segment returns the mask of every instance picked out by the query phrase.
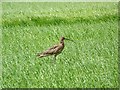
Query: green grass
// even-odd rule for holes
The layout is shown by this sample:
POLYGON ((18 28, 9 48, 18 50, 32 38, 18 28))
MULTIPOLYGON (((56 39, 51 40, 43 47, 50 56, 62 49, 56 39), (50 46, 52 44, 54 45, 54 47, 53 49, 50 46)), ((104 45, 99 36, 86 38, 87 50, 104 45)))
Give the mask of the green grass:
POLYGON ((3 28, 2 35, 2 68, 3 66, 2 75, 2 88, 50 88, 62 88, 66 87, 71 88, 75 87, 84 88, 117 88, 118 86, 118 43, 118 26, 117 7, 118 3, 49 3, 51 2, 45 3, 15 3, 2 3, 3 12, 2 17, 2 24, 3 28), (56 61, 53 65, 53 57, 38 58, 36 55, 37 52, 41 52, 45 50, 54 44, 59 43, 59 37, 64 36, 71 39, 75 40, 75 43, 69 41, 65 41, 65 48, 63 52, 58 56, 56 61))

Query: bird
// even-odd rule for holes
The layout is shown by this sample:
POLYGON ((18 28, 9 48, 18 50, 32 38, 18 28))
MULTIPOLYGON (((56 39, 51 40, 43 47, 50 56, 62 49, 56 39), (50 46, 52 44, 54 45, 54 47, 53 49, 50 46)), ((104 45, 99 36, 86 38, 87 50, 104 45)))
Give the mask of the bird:
POLYGON ((73 40, 65 38, 66 37, 61 37, 60 40, 59 44, 55 45, 50 48, 46 50, 41 53, 39 53, 36 55, 40 58, 53 55, 55 60, 56 60, 56 56, 60 54, 63 50, 65 46, 64 41, 64 40, 68 40, 73 41, 73 40))

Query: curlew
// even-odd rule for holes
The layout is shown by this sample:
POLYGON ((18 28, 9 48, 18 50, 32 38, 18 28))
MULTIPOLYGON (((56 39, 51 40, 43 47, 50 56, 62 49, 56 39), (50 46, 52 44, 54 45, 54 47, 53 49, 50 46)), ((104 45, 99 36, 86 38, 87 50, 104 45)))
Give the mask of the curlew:
POLYGON ((64 46, 64 40, 68 40, 73 41, 73 40, 68 39, 64 37, 61 37, 60 42, 59 44, 55 45, 47 50, 41 53, 38 53, 37 56, 41 58, 44 57, 52 55, 54 56, 54 59, 56 59, 56 56, 62 52, 64 48, 65 44, 64 46))

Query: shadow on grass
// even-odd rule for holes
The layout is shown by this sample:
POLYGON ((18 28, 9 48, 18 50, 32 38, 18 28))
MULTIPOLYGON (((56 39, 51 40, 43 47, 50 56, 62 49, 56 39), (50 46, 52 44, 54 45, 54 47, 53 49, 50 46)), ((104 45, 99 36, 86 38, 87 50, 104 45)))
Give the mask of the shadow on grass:
POLYGON ((105 22, 111 20, 117 20, 119 19, 117 15, 105 15, 103 16, 96 16, 92 17, 92 16, 86 18, 82 17, 69 17, 71 18, 59 17, 54 16, 52 17, 46 17, 48 16, 44 17, 35 17, 35 16, 20 18, 12 18, 14 19, 10 18, 8 21, 8 19, 4 19, 4 17, 2 21, 2 26, 5 27, 20 26, 32 26, 30 25, 37 26, 42 26, 57 25, 64 24, 68 25, 66 24, 82 23, 94 23, 105 22))

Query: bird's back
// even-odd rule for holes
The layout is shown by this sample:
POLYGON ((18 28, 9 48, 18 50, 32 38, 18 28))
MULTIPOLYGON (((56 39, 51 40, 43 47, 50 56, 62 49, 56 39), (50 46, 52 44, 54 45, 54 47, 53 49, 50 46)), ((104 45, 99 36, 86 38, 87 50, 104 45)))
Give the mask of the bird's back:
POLYGON ((61 44, 55 45, 42 53, 39 53, 38 56, 41 57, 47 56, 50 55, 57 55, 61 53, 64 48, 64 45, 60 43, 61 44))

